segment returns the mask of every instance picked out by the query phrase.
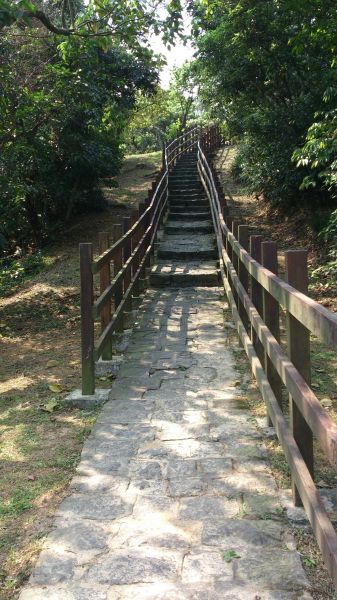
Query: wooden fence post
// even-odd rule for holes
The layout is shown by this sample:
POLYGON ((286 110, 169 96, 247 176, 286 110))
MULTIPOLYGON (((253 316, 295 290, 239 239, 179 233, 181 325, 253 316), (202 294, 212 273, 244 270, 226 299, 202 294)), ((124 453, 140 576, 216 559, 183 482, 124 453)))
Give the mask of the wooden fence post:
MULTIPOLYGON (((238 230, 238 240, 244 249, 248 251, 249 249, 249 225, 239 225, 238 230)), ((238 277, 246 292, 248 292, 249 284, 248 272, 245 266, 239 258, 238 263, 238 277)), ((239 314, 244 325, 246 330, 249 331, 249 318, 245 309, 244 305, 239 298, 239 314)))
MULTIPOLYGON (((263 317, 263 299, 262 288, 258 281, 251 275, 251 300, 262 319, 263 317)), ((257 262, 261 264, 261 247, 263 239, 262 235, 254 235, 250 237, 250 254, 257 262)), ((251 330, 251 340, 253 344, 257 354, 262 366, 264 365, 264 349, 252 325, 251 330)))
POLYGON ((95 375, 94 352, 94 324, 92 315, 93 295, 93 276, 91 268, 93 257, 93 245, 90 243, 82 243, 79 245, 80 259, 80 292, 81 314, 81 345, 82 367, 82 395, 93 395, 95 391, 95 375))
MULTIPOLYGON (((132 277, 132 268, 130 264, 125 271, 123 281, 124 296, 127 291, 131 283, 132 277)), ((124 312, 125 320, 123 316, 124 324, 125 328, 129 327, 129 317, 131 309, 132 303, 131 295, 130 295, 124 306, 124 312)), ((124 242, 123 259, 124 265, 131 255, 132 249, 132 243, 130 238, 124 242)), ((130 229, 132 225, 132 217, 123 217, 123 234, 126 234, 130 229)))
MULTIPOLYGON (((238 256, 234 250, 232 248, 232 256, 231 260, 234 268, 237 274, 238 274, 238 270, 239 260, 238 256)), ((232 223, 232 232, 237 241, 238 235, 238 230, 240 223, 238 220, 234 219, 232 223)), ((233 288, 233 294, 236 306, 238 307, 238 294, 234 287, 233 288)))
MULTIPOLYGON (((123 299, 123 282, 121 279, 116 286, 114 296, 114 306, 115 312, 123 299)), ((119 272, 123 265, 123 248, 121 247, 115 252, 114 263, 114 273, 115 275, 119 272)), ((120 224, 115 224, 113 227, 113 237, 115 243, 122 237, 123 233, 123 226, 120 224)), ((116 331, 122 332, 123 330, 122 316, 116 325, 116 331)))
POLYGON ((166 166, 166 144, 164 140, 162 148, 162 166, 165 170, 166 166))
MULTIPOLYGON (((310 333, 294 316, 287 312, 287 328, 288 354, 291 361, 308 384, 309 386, 311 382, 310 349, 310 333)), ((314 472, 313 443, 313 435, 310 428, 291 396, 289 396, 290 408, 290 422, 292 429, 293 435, 305 462, 312 476, 314 472)), ((302 249, 290 250, 285 252, 286 281, 302 293, 308 294, 308 284, 307 251, 302 249)), ((296 506, 301 506, 302 502, 295 484, 292 479, 292 484, 293 500, 296 506)))
MULTIPOLYGON (((102 294, 105 290, 111 283, 110 272, 110 263, 108 262, 100 269, 100 294, 102 294)), ((109 300, 102 309, 101 314, 101 331, 102 333, 111 320, 111 300, 109 300)), ((99 253, 102 254, 109 248, 109 232, 99 232, 99 253)), ((112 352, 111 337, 105 345, 102 351, 102 360, 111 360, 112 356, 112 352)))
MULTIPOLYGON (((279 303, 272 297, 270 293, 263 289, 263 320, 271 332, 278 342, 280 341, 279 314, 279 303)), ((278 267, 277 246, 276 242, 270 241, 261 243, 261 262, 263 266, 275 274, 278 275, 278 267)), ((282 410, 282 382, 266 351, 265 352, 264 369, 275 396, 282 410)), ((270 417, 268 417, 269 425, 272 425, 270 417)))
MULTIPOLYGON (((226 238, 226 251, 229 258, 231 262, 233 262, 233 258, 232 253, 233 255, 232 248, 232 247, 227 237, 226 238)), ((227 216, 226 220, 226 224, 230 232, 232 232, 233 222, 234 219, 232 217, 228 216, 227 216)))
MULTIPOLYGON (((131 308, 132 310, 138 306, 139 302, 139 283, 138 278, 134 281, 131 299, 131 308)), ((139 225, 136 228, 131 241, 132 247, 132 252, 136 249, 139 243, 141 236, 141 229, 139 225)), ((140 253, 139 248, 133 260, 132 275, 134 279, 138 270, 140 263, 140 253)), ((141 213, 139 208, 137 209, 133 209, 131 217, 131 225, 133 226, 137 221, 141 213)))

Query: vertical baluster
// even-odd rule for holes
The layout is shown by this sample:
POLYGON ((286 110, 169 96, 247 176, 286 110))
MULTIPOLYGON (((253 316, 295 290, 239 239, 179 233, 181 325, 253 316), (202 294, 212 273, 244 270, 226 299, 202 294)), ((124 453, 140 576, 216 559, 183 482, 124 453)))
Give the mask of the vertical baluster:
MULTIPOLYGON (((235 270, 238 275, 238 269, 239 259, 234 249, 232 247, 232 263, 235 270)), ((232 223, 232 232, 236 240, 237 240, 238 236, 238 230, 240 223, 238 220, 234 219, 232 223)), ((235 288, 233 288, 233 294, 235 301, 237 308, 238 306, 238 296, 237 292, 235 288)))
MULTIPOLYGON (((238 230, 238 240, 241 245, 245 250, 249 251, 249 227, 246 225, 239 225, 238 230)), ((246 292, 248 292, 249 282, 248 273, 246 267, 239 257, 238 264, 238 273, 239 279, 244 288, 246 292)), ((245 309, 244 305, 239 298, 239 314, 244 325, 246 330, 249 331, 249 318, 245 309)))
MULTIPOLYGON (((115 252, 113 267, 114 267, 114 278, 119 273, 122 268, 123 264, 123 249, 122 244, 115 252)), ((114 295, 114 306, 115 312, 122 301, 123 297, 123 282, 122 277, 116 285, 114 295)), ((122 237, 123 233, 123 228, 122 224, 115 224, 113 227, 113 239, 115 243, 122 237)), ((123 329, 122 316, 116 326, 116 331, 122 331, 123 329)))
POLYGON ((81 339, 82 383, 82 395, 93 395, 95 391, 95 376, 94 353, 94 324, 92 316, 93 294, 93 277, 92 273, 93 245, 90 243, 81 243, 79 247, 80 257, 80 291, 81 313, 81 339))
MULTIPOLYGON (((229 241, 228 236, 226 239, 226 252, 232 264, 233 262, 233 252, 232 247, 229 241)), ((232 217, 228 216, 227 217, 226 222, 229 232, 232 232, 233 223, 234 219, 232 217)))
MULTIPOLYGON (((123 285, 124 295, 125 295, 131 283, 132 277, 132 267, 130 263, 124 272, 123 285)), ((130 324, 129 319, 129 314, 131 310, 131 294, 126 302, 125 302, 123 311, 124 315, 123 319, 124 321, 124 328, 128 328, 130 324)), ((124 266, 131 255, 132 249, 132 244, 131 237, 124 242, 123 256, 123 260, 124 266)), ((123 217, 123 234, 125 235, 131 228, 131 217, 123 217)))
MULTIPOLYGON (((294 316, 287 312, 287 330, 288 352, 289 358, 308 384, 309 386, 311 382, 310 349, 310 332, 294 316)), ((310 428, 291 396, 289 396, 290 408, 290 422, 293 434, 301 453, 312 476, 314 472, 313 443, 313 435, 310 428)), ((286 279, 288 283, 304 294, 308 294, 308 282, 307 251, 302 249, 297 250, 290 250, 285 252, 286 279)), ((292 482, 293 499, 296 506, 301 506, 302 503, 297 489, 293 479, 292 482)))
MULTIPOLYGON (((258 281, 251 275, 251 300, 262 319, 263 317, 263 299, 262 288, 258 281)), ((250 237, 250 254, 257 262, 261 264, 261 246, 263 238, 261 235, 254 235, 250 237)), ((251 339, 257 354, 262 366, 264 365, 264 350, 263 346, 258 337, 253 327, 251 327, 251 339)))
MULTIPOLYGON (((279 314, 279 303, 272 297, 270 293, 263 289, 263 320, 271 332, 278 342, 280 341, 279 314)), ((275 242, 270 241, 261 243, 261 259, 262 265, 276 275, 278 274, 278 268, 277 245, 275 242)), ((266 351, 265 352, 264 368, 269 382, 272 388, 276 398, 282 410, 282 382, 266 351)), ((268 417, 270 426, 272 423, 270 417, 268 417)))
MULTIPOLYGON (((100 269, 100 294, 102 294, 105 290, 109 286, 111 282, 110 267, 110 263, 108 262, 100 269)), ((107 327, 111 320, 111 301, 110 298, 102 309, 100 317, 101 317, 101 333, 107 327)), ((99 253, 102 254, 109 248, 109 232, 99 232, 99 253)), ((111 360, 112 356, 112 351, 111 338, 109 338, 106 343, 102 351, 102 360, 111 360)))

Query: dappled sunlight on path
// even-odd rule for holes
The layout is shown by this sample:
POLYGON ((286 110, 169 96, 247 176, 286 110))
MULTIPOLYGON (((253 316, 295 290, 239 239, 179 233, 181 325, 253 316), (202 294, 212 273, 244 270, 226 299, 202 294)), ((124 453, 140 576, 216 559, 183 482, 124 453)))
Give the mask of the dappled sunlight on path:
POLYGON ((125 600, 133 598, 151 600, 230 600, 281 600, 308 599, 308 583, 284 519, 275 484, 266 460, 261 438, 243 401, 232 351, 233 339, 227 336, 223 321, 223 299, 218 288, 187 288, 159 291, 151 290, 145 295, 124 361, 111 390, 109 402, 105 405, 83 449, 81 461, 71 485, 71 493, 63 502, 57 514, 54 531, 48 537, 28 586, 21 594, 21 600, 125 600))

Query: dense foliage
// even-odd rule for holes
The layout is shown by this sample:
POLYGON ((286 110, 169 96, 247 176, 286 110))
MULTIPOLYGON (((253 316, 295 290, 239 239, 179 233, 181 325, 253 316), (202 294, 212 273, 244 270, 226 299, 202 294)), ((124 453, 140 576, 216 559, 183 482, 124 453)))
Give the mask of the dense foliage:
POLYGON ((30 41, 15 38, 14 42, 8 39, 2 43, 1 51, 5 67, 1 68, 0 81, 2 90, 1 101, 0 131, 2 150, 0 161, 1 177, 0 190, 4 220, 2 224, 3 234, 9 241, 14 239, 19 245, 41 241, 60 220, 67 220, 78 208, 83 209, 100 201, 99 178, 117 173, 120 160, 120 141, 128 111, 132 108, 136 90, 140 88, 147 89, 156 81, 156 75, 146 61, 136 60, 115 47, 104 53, 92 40, 84 42, 73 39, 60 43, 48 35, 46 39, 30 41))
POLYGON ((168 42, 173 41, 176 34, 182 29, 181 8, 181 0, 102 0, 98 2, 94 0, 48 0, 43 2, 39 0, 0 0, 0 30, 16 24, 21 29, 38 26, 40 30, 50 31, 55 34, 69 37, 100 38, 101 46, 105 48, 114 43, 118 43, 133 48, 140 47, 149 33, 161 33, 164 40, 168 42))
POLYGON ((283 2, 268 0, 253 2, 249 0, 200 0, 192 4, 195 39, 200 51, 199 60, 201 91, 207 103, 212 103, 214 113, 227 120, 231 135, 239 140, 240 148, 236 169, 255 192, 263 192, 271 202, 292 205, 307 200, 311 203, 329 201, 336 165, 334 161, 336 124, 336 117, 333 106, 317 120, 317 113, 328 110, 324 101, 328 90, 335 90, 337 84, 336 55, 336 41, 337 9, 334 0, 287 0, 283 2), (314 189, 309 184, 313 175, 317 183, 317 168, 325 171, 324 184, 314 189), (323 162, 321 149, 322 135, 326 141, 323 162), (307 135, 307 141, 303 151, 306 158, 301 160, 300 154, 307 135), (310 166, 314 167, 315 173, 311 172, 310 166))
POLYGON ((38 245, 50 236, 62 221, 68 220, 76 212, 99 206, 102 201, 99 186, 99 179, 117 174, 121 162, 124 134, 134 107, 137 95, 142 94, 144 98, 153 92, 158 82, 158 60, 146 46, 145 36, 160 30, 168 41, 179 31, 180 0, 169 1, 164 18, 159 19, 151 2, 142 2, 107 0, 99 4, 69 0, 60 3, 50 0, 41 4, 22 0, 15 2, 0 0, 0 25, 3 29, 0 44, 0 185, 1 208, 0 249, 11 254, 16 244, 22 248, 38 245))

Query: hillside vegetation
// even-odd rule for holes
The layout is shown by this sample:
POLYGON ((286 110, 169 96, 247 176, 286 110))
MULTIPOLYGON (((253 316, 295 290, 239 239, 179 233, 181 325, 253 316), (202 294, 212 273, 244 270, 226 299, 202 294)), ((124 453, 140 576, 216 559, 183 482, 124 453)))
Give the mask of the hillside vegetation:
POLYGON ((235 176, 252 192, 263 197, 273 206, 283 208, 283 215, 293 215, 305 209, 312 214, 316 232, 321 234, 320 241, 329 251, 329 269, 337 275, 337 213, 336 209, 337 179, 337 115, 336 110, 337 88, 337 10, 334 0, 267 0, 262 2, 207 0, 193 3, 193 29, 199 56, 197 60, 200 84, 200 93, 209 112, 225 123, 226 135, 237 142, 239 149, 232 168, 235 176))

